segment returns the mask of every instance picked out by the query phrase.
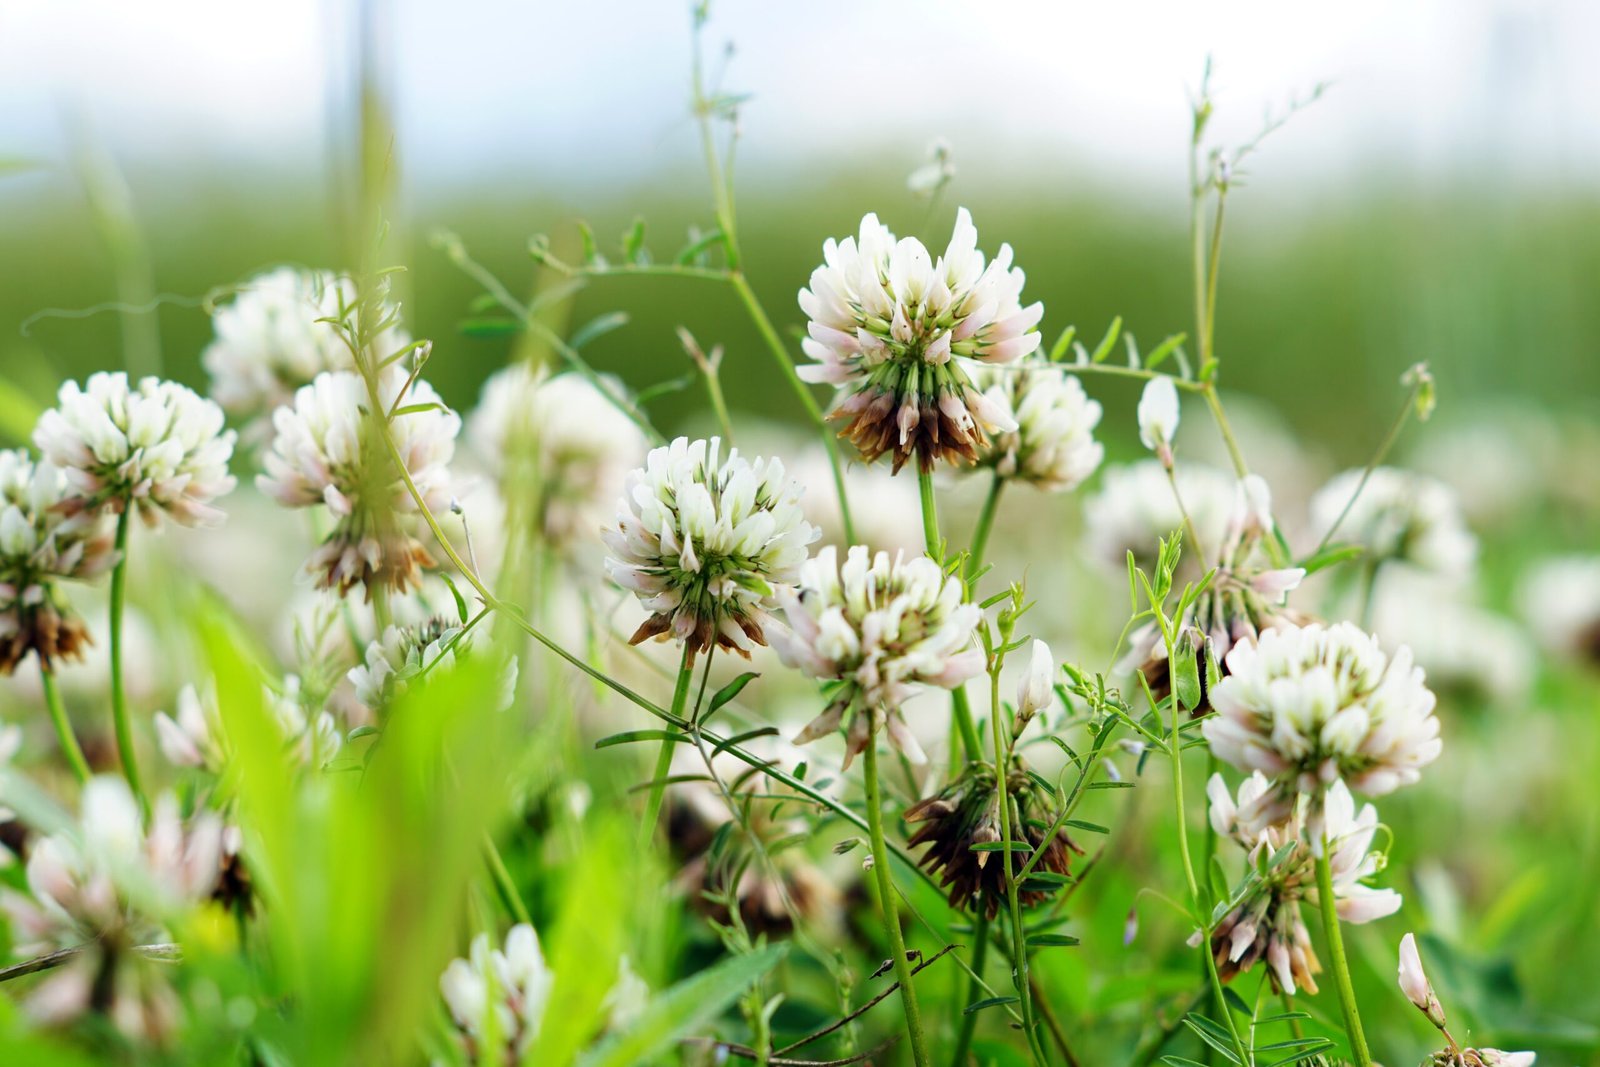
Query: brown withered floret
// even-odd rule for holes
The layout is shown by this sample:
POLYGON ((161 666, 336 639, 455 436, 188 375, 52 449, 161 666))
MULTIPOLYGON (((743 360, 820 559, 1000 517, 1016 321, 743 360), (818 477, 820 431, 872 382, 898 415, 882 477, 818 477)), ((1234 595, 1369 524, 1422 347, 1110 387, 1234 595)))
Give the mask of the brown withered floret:
MULTIPOLYGON (((974 764, 945 790, 912 806, 903 816, 906 822, 921 824, 908 842, 909 846, 929 845, 919 864, 939 877, 953 907, 974 906, 993 919, 1007 891, 1004 857, 998 851, 974 850, 973 846, 1001 841, 1000 796, 994 771, 987 764, 974 764)), ((1035 786, 1018 764, 1014 766, 1007 786, 1013 806, 1011 825, 1013 843, 1026 843, 1029 852, 1013 851, 1013 862, 1019 866, 1044 840, 1049 819, 1038 802, 1035 786)), ((1050 839, 1034 871, 1069 875, 1071 854, 1083 852, 1062 829, 1050 839)), ((1044 901, 1050 894, 1019 887, 1019 903, 1025 908, 1044 901)))

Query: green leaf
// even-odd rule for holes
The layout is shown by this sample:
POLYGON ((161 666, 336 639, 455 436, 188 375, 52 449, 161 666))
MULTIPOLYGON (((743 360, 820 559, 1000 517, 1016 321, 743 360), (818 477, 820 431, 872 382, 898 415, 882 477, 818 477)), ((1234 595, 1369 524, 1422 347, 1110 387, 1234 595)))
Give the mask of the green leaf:
POLYGON ((470 622, 470 614, 466 600, 449 574, 443 571, 438 571, 439 575, 446 583, 456 604, 460 621, 464 624, 470 622))
POLYGON ((684 743, 690 743, 691 739, 682 732, 651 729, 643 729, 623 732, 603 737, 595 742, 594 748, 599 749, 646 741, 662 741, 684 743))
POLYGON ((1099 824, 1077 819, 1067 819, 1063 825, 1088 832, 1103 834, 1109 834, 1109 829, 1099 824))
POLYGON ((1057 363, 1061 361, 1069 351, 1076 334, 1076 326, 1068 326, 1062 332, 1050 350, 1049 357, 1050 362, 1057 363))
POLYGON ((1019 997, 1014 996, 997 996, 984 999, 974 1002, 963 1009, 963 1015, 971 1015, 988 1008, 1005 1005, 1019 1003, 1019 997))
MULTIPOLYGON (((611 1035, 577 1060, 579 1067, 631 1067, 648 1062, 672 1048, 683 1037, 712 1023, 741 995, 780 962, 787 952, 787 944, 777 944, 725 961, 679 983, 651 1000, 639 1019, 625 1030, 611 1035)), ((544 1062, 536 1045, 524 1063, 544 1062)))
POLYGON ((719 709, 736 698, 748 684, 760 675, 756 672, 744 672, 721 688, 713 695, 701 721, 707 719, 719 709))
POLYGON ((1144 362, 1146 369, 1154 370, 1178 348, 1186 339, 1186 334, 1180 333, 1168 337, 1146 356, 1144 362))
POLYGON ((1305 570, 1307 576, 1325 568, 1343 563, 1360 557, 1365 551, 1363 546, 1355 544, 1338 544, 1327 548, 1301 561, 1297 565, 1305 570))
POLYGON ((627 324, 629 317, 626 312, 616 311, 598 316, 573 332, 568 341, 569 348, 580 350, 594 340, 627 324))
POLYGON ((637 262, 643 246, 645 231, 645 223, 643 217, 636 217, 632 224, 624 236, 622 244, 623 260, 628 263, 637 262))
POLYGON ((679 252, 675 258, 676 265, 683 266, 691 265, 697 262, 712 246, 723 242, 724 236, 720 229, 714 229, 692 241, 679 252))
POLYGON ((1003 851, 1024 852, 1031 852, 1033 846, 1023 842, 1008 842, 996 841, 976 843, 969 846, 970 851, 983 852, 999 852, 1003 851))
POLYGON ((1041 933, 1028 936, 1026 942, 1027 946, 1035 948, 1044 947, 1069 947, 1078 945, 1081 941, 1072 935, 1049 933, 1041 933))
POLYGON ((1122 328, 1122 320, 1119 316, 1114 318, 1102 340, 1092 354, 1090 362, 1094 364, 1102 363, 1109 355, 1122 328))
POLYGON ((1183 1019, 1183 1023, 1193 1031, 1205 1042, 1234 1064, 1242 1063, 1233 1047, 1233 1039, 1229 1032, 1219 1024, 1206 1017, 1190 1012, 1183 1019))

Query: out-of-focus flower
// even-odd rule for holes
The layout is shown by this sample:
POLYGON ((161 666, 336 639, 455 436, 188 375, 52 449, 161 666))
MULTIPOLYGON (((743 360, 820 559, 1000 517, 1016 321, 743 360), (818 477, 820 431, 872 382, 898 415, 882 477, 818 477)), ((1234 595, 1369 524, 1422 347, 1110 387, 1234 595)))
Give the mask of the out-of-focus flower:
MULTIPOLYGON (((266 414, 290 402, 295 392, 325 371, 355 370, 347 336, 336 323, 349 317, 358 302, 354 281, 327 271, 313 271, 284 266, 256 275, 241 286, 233 300, 217 310, 212 321, 215 337, 202 353, 202 363, 211 378, 210 395, 228 412, 247 419, 266 414)), ((396 324, 383 329, 372 344, 373 354, 380 362, 404 349, 411 340, 396 324)), ((395 308, 384 306, 384 319, 396 318, 395 308)))
POLYGON ((858 237, 824 243, 824 264, 816 269, 798 299, 810 322, 803 349, 818 364, 799 368, 802 379, 845 387, 830 416, 844 421, 843 435, 852 440, 869 461, 890 452, 896 472, 914 454, 925 471, 941 460, 975 462, 988 433, 1016 428, 1008 413, 985 398, 969 377, 970 362, 1011 364, 1038 348, 1042 304, 1020 305, 1023 271, 1011 267, 1012 251, 1006 244, 988 265, 976 246, 977 235, 966 209, 960 209, 949 245, 937 262, 918 239, 899 240, 871 214, 863 219, 858 237))
POLYGON ((907 189, 920 197, 931 198, 954 177, 955 168, 951 158, 951 146, 943 137, 930 144, 928 161, 915 169, 907 177, 907 189))
POLYGON ((833 546, 827 546, 801 568, 799 588, 778 590, 788 626, 773 633, 772 643, 783 662, 812 677, 841 684, 828 688, 829 706, 802 731, 796 742, 802 744, 836 731, 849 717, 846 764, 870 742, 876 725, 882 725, 895 744, 918 763, 925 757, 901 715, 901 704, 922 684, 951 689, 985 670, 985 655, 972 642, 982 611, 975 605, 963 602, 963 584, 925 556, 908 560, 881 552, 872 557, 863 546, 852 546, 842 567, 833 546))
POLYGON ((1320 536, 1333 529, 1335 541, 1358 543, 1365 548, 1368 562, 1400 561, 1445 575, 1462 577, 1470 573, 1476 557, 1476 539, 1466 526, 1455 494, 1444 484, 1428 477, 1388 467, 1373 468, 1364 488, 1351 504, 1364 472, 1352 469, 1337 475, 1313 497, 1310 508, 1313 528, 1320 536))
POLYGON ((223 765, 224 758, 217 732, 213 727, 212 717, 193 686, 188 684, 178 693, 175 717, 159 710, 153 718, 160 748, 169 762, 178 767, 203 768, 216 771, 223 765))
MULTIPOLYGON (((256 477, 257 488, 287 508, 326 505, 336 519, 335 527, 306 564, 320 588, 334 588, 344 595, 357 584, 403 592, 420 582, 420 569, 433 563, 418 535, 418 506, 387 454, 381 453, 365 382, 353 372, 324 373, 296 392, 292 405, 279 408, 272 415, 276 435, 263 461, 265 473, 256 477)), ((399 455, 429 512, 441 512, 450 504, 450 464, 460 426, 459 417, 446 409, 430 385, 393 370, 381 377, 380 395, 386 410, 394 410, 404 392, 403 410, 389 424, 399 455)))
POLYGON ((504 949, 491 947, 487 934, 475 936, 467 958, 452 960, 440 977, 440 990, 470 1062, 493 1063, 520 1063, 537 1040, 547 1000, 555 979, 547 967, 535 928, 525 923, 513 926, 505 938, 504 949), (486 1049, 482 1044, 491 1025, 500 1046, 486 1049))
POLYGON ((34 1020, 48 1025, 65 1023, 89 1011, 103 1012, 117 1028, 132 1039, 159 1040, 176 1026, 181 1007, 162 973, 164 965, 147 957, 148 946, 167 941, 164 923, 201 904, 216 888, 221 867, 223 827, 215 813, 201 812, 185 825, 171 794, 158 799, 148 833, 142 828, 139 806, 121 778, 99 777, 84 786, 79 824, 71 833, 48 836, 34 844, 27 866, 28 895, 7 889, 0 893, 0 907, 10 919, 17 955, 27 958, 66 948, 82 948, 81 954, 40 983, 23 1004, 34 1020))
POLYGON ((1553 652, 1600 666, 1600 556, 1569 556, 1547 560, 1538 564, 1523 578, 1518 591, 1518 606, 1542 646, 1553 652))
POLYGON ((89 580, 107 571, 115 562, 114 542, 103 519, 87 509, 70 514, 64 504, 71 492, 65 475, 47 461, 35 464, 23 450, 0 451, 0 675, 10 674, 29 652, 35 653, 43 670, 51 671, 58 660, 79 660, 90 637, 83 621, 58 594, 55 583, 60 580, 89 580))
POLYGON ((1173 381, 1165 376, 1157 376, 1146 382, 1137 409, 1137 420, 1142 444, 1156 454, 1163 466, 1170 466, 1172 461, 1171 445, 1179 424, 1180 414, 1179 397, 1173 381))
POLYGON ((846 537, 827 453, 814 443, 797 451, 791 474, 798 483, 812 488, 806 499, 807 518, 821 528, 823 543, 841 544, 860 543, 874 550, 921 552, 925 546, 917 485, 906 479, 895 478, 883 465, 850 464, 843 472, 848 495, 855 538, 846 537))
POLYGON ((1375 592, 1372 613, 1373 630, 1387 646, 1408 645, 1436 692, 1513 702, 1527 695, 1536 670, 1535 652, 1524 628, 1515 621, 1487 610, 1472 600, 1456 581, 1408 567, 1396 567, 1381 574, 1375 592))
POLYGON ((1227 657, 1228 675, 1208 694, 1215 712, 1200 727, 1218 757, 1243 771, 1258 770, 1282 785, 1312 795, 1342 780, 1367 794, 1380 795, 1419 779, 1421 768, 1436 759, 1441 748, 1434 696, 1404 645, 1388 656, 1375 638, 1349 623, 1284 627, 1264 631, 1255 642, 1237 644, 1227 657))
POLYGON ((1446 1038, 1449 1047, 1430 1055, 1422 1067, 1533 1067, 1537 1055, 1531 1051, 1507 1052, 1491 1048, 1462 1048, 1449 1032, 1444 1010, 1424 972, 1414 937, 1409 931, 1400 942, 1398 979, 1401 990, 1407 998, 1446 1038))
POLYGON ((227 472, 236 435, 223 429, 224 415, 219 406, 177 383, 147 377, 131 385, 125 372, 92 374, 83 388, 69 380, 59 390, 57 406, 42 414, 32 438, 44 457, 65 474, 72 491, 60 506, 65 512, 136 509, 148 525, 154 526, 163 513, 182 525, 203 526, 220 524, 225 514, 211 502, 232 490, 236 480, 227 472))
POLYGON ((495 373, 485 382, 478 406, 467 423, 469 440, 507 493, 535 494, 538 501, 537 523, 546 541, 567 548, 588 537, 605 523, 607 509, 623 490, 627 474, 647 451, 647 441, 638 426, 585 377, 572 373, 554 376, 521 362, 495 373))
POLYGON ((1088 398, 1078 378, 1043 360, 1025 360, 1015 367, 980 368, 973 379, 996 408, 1010 413, 1016 429, 995 432, 977 460, 980 465, 991 467, 1002 477, 1024 481, 1046 491, 1068 491, 1080 485, 1099 467, 1105 450, 1092 436, 1102 416, 1101 404, 1088 398))
POLYGON ((686 644, 689 657, 714 645, 747 655, 754 644, 766 644, 765 626, 778 589, 793 582, 818 531, 806 521, 798 503, 802 488, 785 477, 783 465, 776 458, 747 461, 733 448, 722 460, 720 439, 690 441, 682 437, 649 453, 644 467, 629 474, 625 496, 619 503, 616 523, 601 534, 611 554, 606 561, 607 572, 617 584, 633 592, 651 615, 632 636, 633 644, 662 633, 686 644))
MULTIPOLYGON (((916 803, 902 816, 907 823, 920 824, 907 842, 910 847, 930 845, 919 864, 939 877, 953 908, 963 908, 969 905, 993 919, 1008 891, 1001 854, 985 849, 974 849, 974 845, 992 845, 1002 840, 998 780, 991 765, 976 761, 940 793, 916 803)), ((1008 797, 1013 805, 1011 841, 1029 850, 1013 852, 1013 865, 1018 865, 1045 841, 1045 831, 1050 825, 1049 799, 1041 794, 1019 759, 1014 763, 1007 780, 1008 797)), ((1035 870, 1057 875, 1068 875, 1071 852, 1082 852, 1061 829, 1050 840, 1035 870)), ((1048 898, 1049 894, 1019 887, 1018 901, 1024 908, 1048 898)))
MULTIPOLYGON (((1163 467, 1157 460, 1145 460, 1128 465, 1107 467, 1099 491, 1087 499, 1085 506, 1086 541, 1090 554, 1122 573, 1130 550, 1139 564, 1147 566, 1155 559, 1158 541, 1184 528, 1183 515, 1163 467)), ((1223 535, 1236 499, 1236 480, 1219 469, 1188 462, 1175 468, 1179 493, 1203 545, 1211 549, 1223 535)), ((1185 544, 1185 558, 1196 559, 1192 546, 1185 544)))
POLYGON ((1403 901, 1398 893, 1365 884, 1381 868, 1382 856, 1371 848, 1377 825, 1377 810, 1369 803, 1357 814, 1349 790, 1339 781, 1330 786, 1323 809, 1314 809, 1308 801, 1287 797, 1258 772, 1242 782, 1235 800, 1218 774, 1208 784, 1211 823, 1220 835, 1234 839, 1248 854, 1251 866, 1241 900, 1217 925, 1210 941, 1220 977, 1226 982, 1265 960, 1276 989, 1287 992, 1318 992, 1314 977, 1321 970, 1301 914, 1302 900, 1319 906, 1314 860, 1325 839, 1329 844, 1335 908, 1341 921, 1360 925, 1395 913, 1403 901))
MULTIPOLYGON (((175 766, 200 769, 212 774, 220 774, 226 765, 227 752, 214 697, 201 695, 194 686, 185 686, 178 694, 175 717, 159 711, 154 718, 158 741, 164 756, 175 766)), ((341 743, 339 727, 330 712, 319 710, 310 713, 304 705, 299 677, 288 675, 279 689, 264 687, 263 703, 276 722, 288 750, 305 766, 321 766, 338 753, 341 743)))

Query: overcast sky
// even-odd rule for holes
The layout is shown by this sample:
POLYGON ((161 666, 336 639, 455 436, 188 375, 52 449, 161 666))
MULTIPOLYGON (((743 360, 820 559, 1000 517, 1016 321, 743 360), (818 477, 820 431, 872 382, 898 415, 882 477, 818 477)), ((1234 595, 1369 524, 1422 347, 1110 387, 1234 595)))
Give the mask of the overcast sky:
MULTIPOLYGON (((1341 3, 1024 0, 877 4, 864 0, 726 0, 717 7, 709 41, 738 43, 726 86, 755 94, 745 113, 741 167, 830 167, 874 152, 911 166, 919 146, 944 136, 959 162, 982 172, 1067 157, 1120 181, 1164 180, 1183 164, 1184 96, 1208 51, 1216 58, 1225 129, 1242 137, 1260 122, 1261 111, 1326 78, 1337 85, 1314 113, 1286 130, 1260 165, 1341 179, 1364 167, 1426 176, 1471 171, 1562 181, 1592 180, 1600 166, 1600 4, 1589 0, 1345 0, 1341 3)), ((319 0, 0 0, 0 155, 61 157, 65 114, 86 114, 122 160, 140 165, 253 163, 311 171, 322 165, 329 138, 329 107, 348 83, 349 5, 319 0)), ((685 108, 689 38, 686 5, 675 0, 519 3, 502 0, 393 0, 394 65, 403 159, 418 189, 530 175, 561 188, 643 184, 655 170, 691 159, 695 147, 685 108)))

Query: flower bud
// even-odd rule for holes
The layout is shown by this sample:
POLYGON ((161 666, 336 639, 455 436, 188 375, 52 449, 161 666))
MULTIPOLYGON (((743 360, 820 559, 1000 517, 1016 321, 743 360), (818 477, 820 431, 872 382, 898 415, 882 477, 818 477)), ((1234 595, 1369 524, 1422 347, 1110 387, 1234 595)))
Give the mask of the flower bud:
POLYGON ((1411 1003, 1421 1010, 1436 1027, 1442 1030, 1446 1024, 1444 1012, 1423 970, 1413 934, 1408 932, 1400 942, 1398 981, 1401 989, 1411 1003))
POLYGON ((1171 466, 1171 444, 1178 426, 1180 414, 1177 390, 1170 378, 1159 376, 1150 380, 1145 387, 1137 408, 1137 417, 1141 442, 1158 456, 1164 465, 1171 466))
POLYGON ((1180 634, 1175 646, 1170 667, 1173 694, 1183 709, 1193 711, 1200 706, 1205 697, 1200 674, 1206 642, 1205 634, 1193 627, 1186 627, 1180 634))
POLYGON ((1036 713, 1049 705, 1053 694, 1052 684, 1055 672, 1054 662, 1049 647, 1044 641, 1035 639, 1032 643, 1030 661, 1026 672, 1019 682, 1017 694, 1017 717, 1020 724, 1025 725, 1036 713))

